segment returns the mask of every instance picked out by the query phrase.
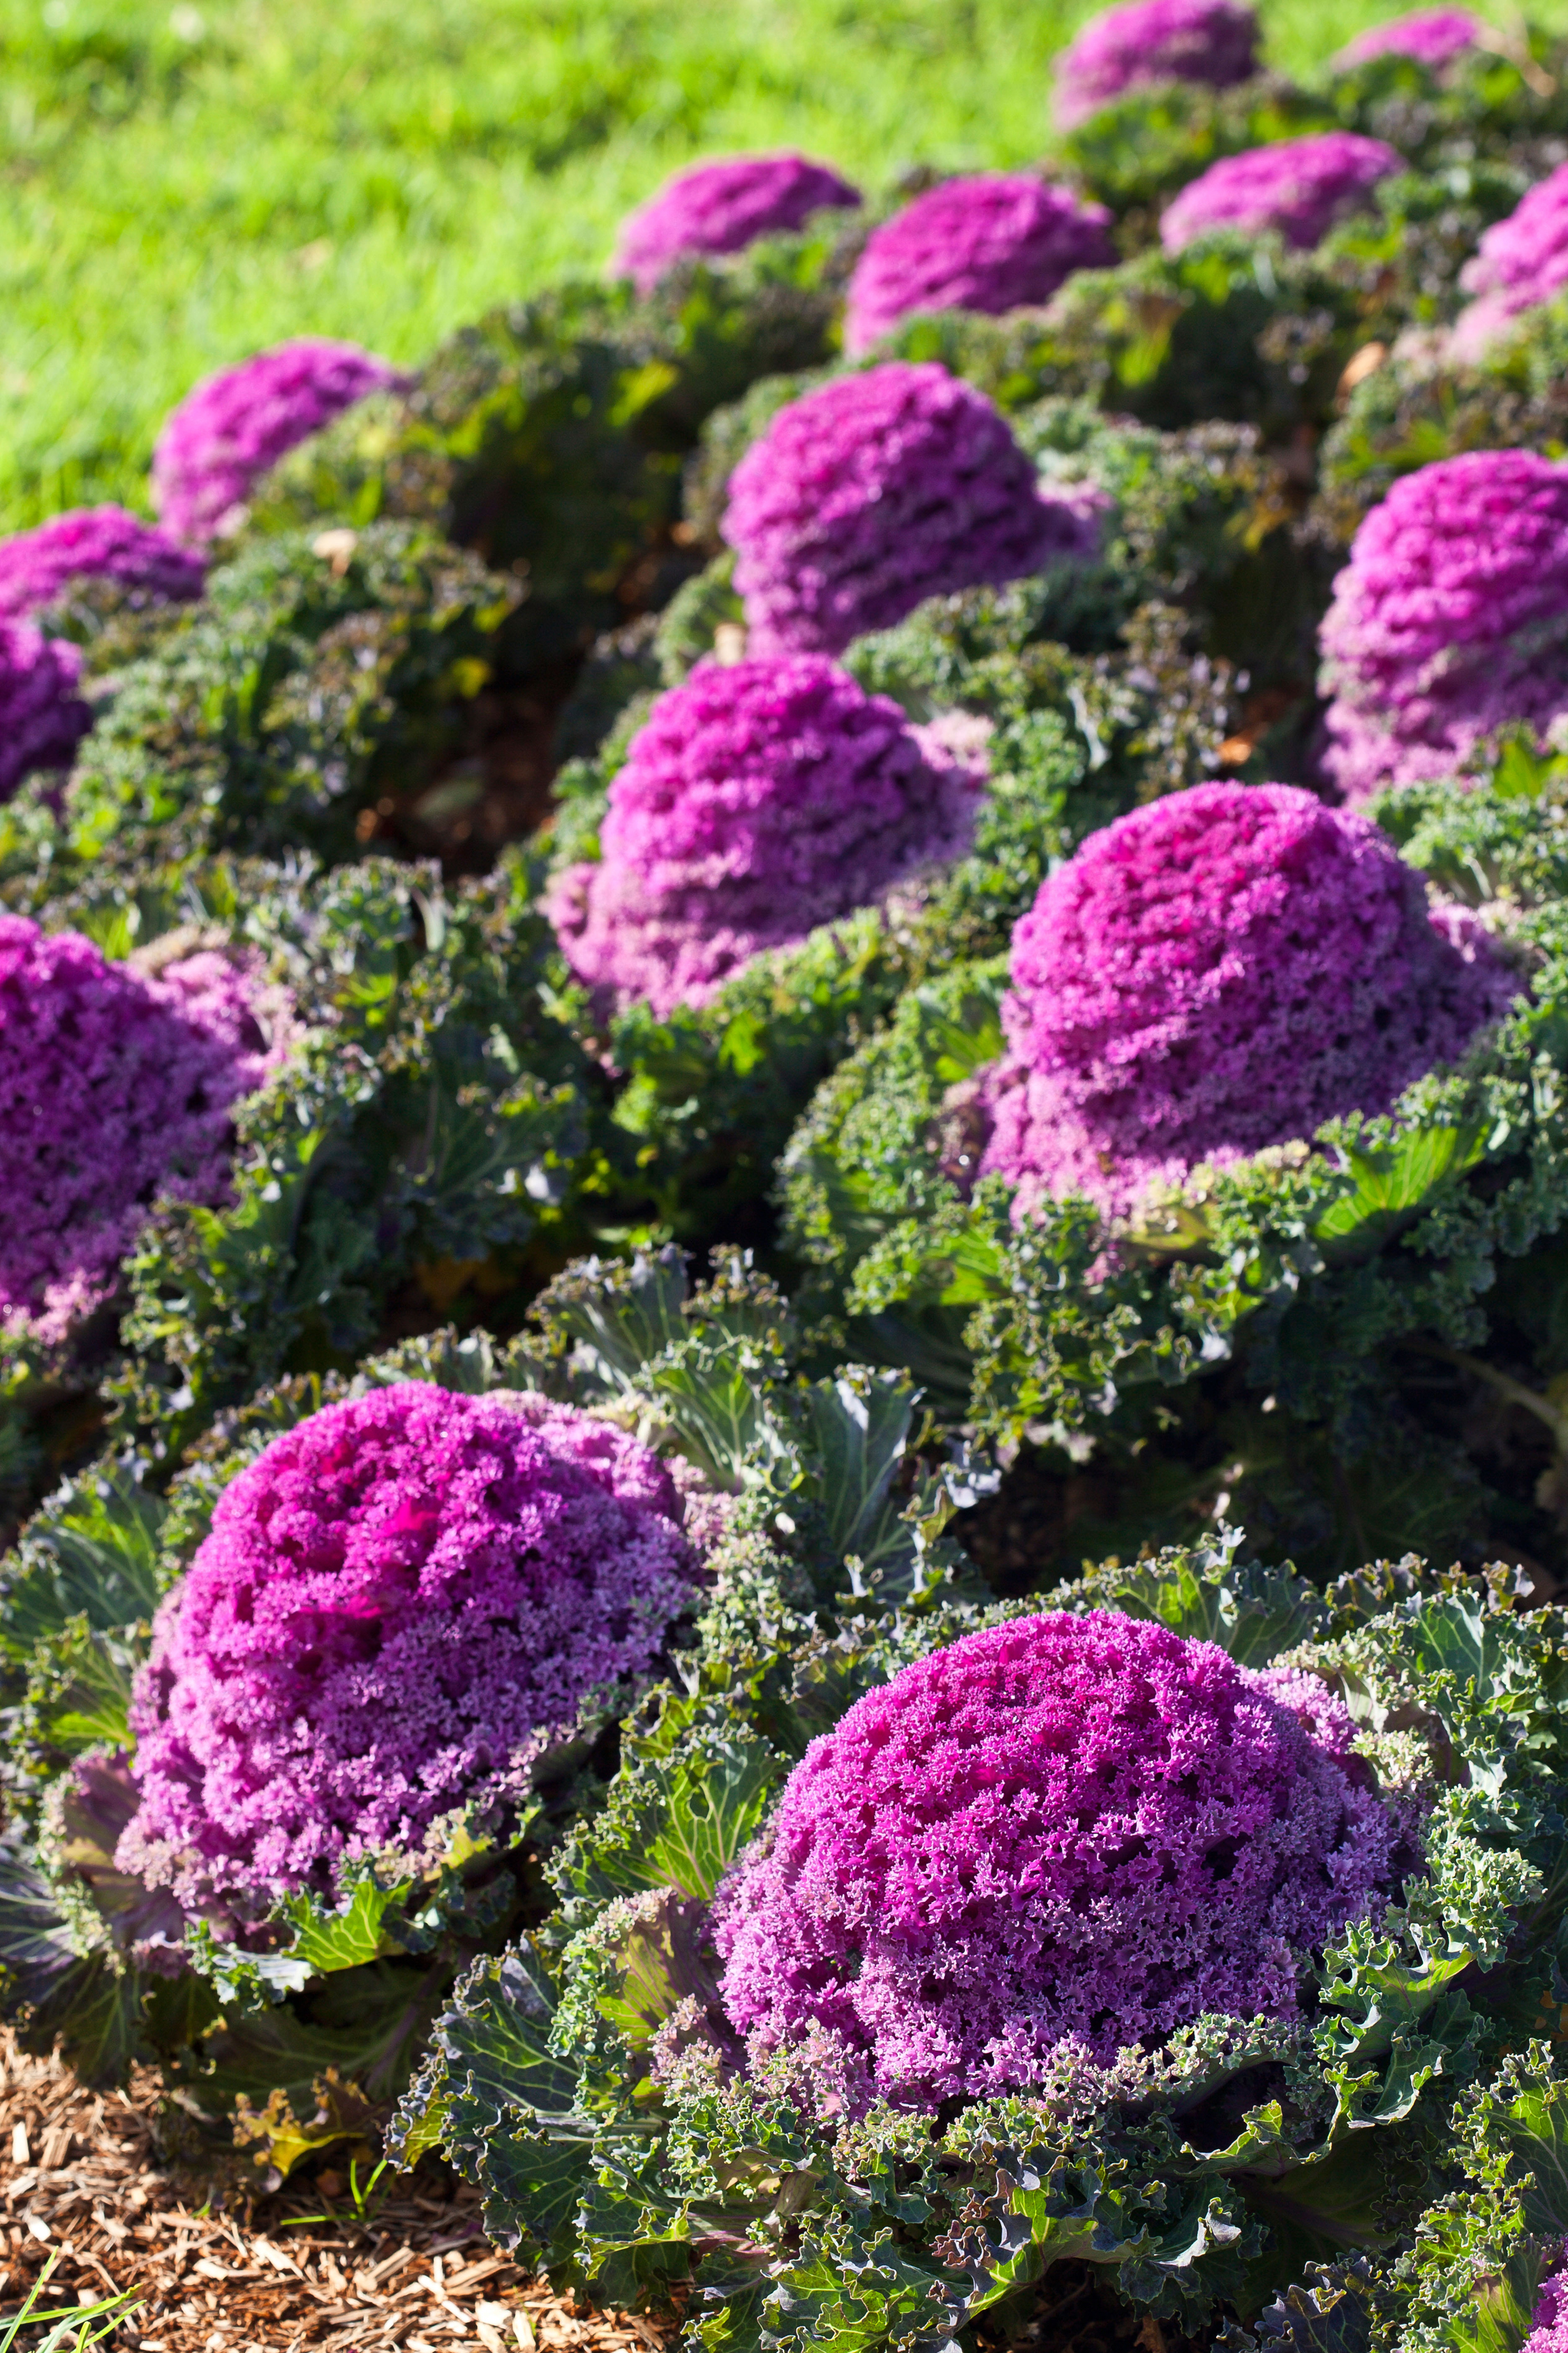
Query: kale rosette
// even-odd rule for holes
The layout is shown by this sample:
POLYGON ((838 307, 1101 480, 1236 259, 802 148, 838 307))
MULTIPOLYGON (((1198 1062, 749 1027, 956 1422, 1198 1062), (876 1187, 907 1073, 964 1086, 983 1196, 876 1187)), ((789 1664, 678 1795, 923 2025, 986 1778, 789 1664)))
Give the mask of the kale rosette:
POLYGON ((1135 2311, 1195 2333, 1285 2297, 1308 2263, 1352 2249, 1392 2300, 1423 2209, 1464 2183, 1450 2112, 1539 2024, 1563 1936, 1563 1617, 1412 1562, 1349 1577, 1324 1599, 1289 1573, 1246 1565, 1230 1536, 1215 1548, 1101 1572, 1033 1602, 862 1620, 832 1639, 710 1658, 699 1681, 638 1720, 604 1813, 574 1833, 552 1865, 561 1915, 464 1979, 402 2114, 405 2147, 437 2138, 485 2192, 488 2228, 552 2274, 611 2300, 681 2289, 693 2344, 808 2347, 944 2337, 986 2315, 1022 2328, 1054 2263, 1097 2267, 1135 2311))

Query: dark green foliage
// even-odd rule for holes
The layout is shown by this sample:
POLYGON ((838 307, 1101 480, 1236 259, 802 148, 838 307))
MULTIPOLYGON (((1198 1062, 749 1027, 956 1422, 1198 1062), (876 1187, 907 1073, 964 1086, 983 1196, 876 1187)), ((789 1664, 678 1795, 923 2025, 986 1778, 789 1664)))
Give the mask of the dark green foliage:
POLYGON ((1542 2007, 1542 2038, 1510 2055, 1492 2081, 1467 2087, 1455 2108, 1453 2123, 1462 2183, 1433 2204, 1416 2226, 1414 2246, 1386 2269, 1375 2290, 1375 2353, 1520 2353, 1542 2283, 1561 2268, 1563 2242, 1568 2234, 1568 2085, 1562 2073, 1561 1979, 1542 2007))
POLYGON ((1377 185, 1373 207, 1350 218, 1332 232, 1320 249, 1320 259, 1336 281, 1353 290, 1363 309, 1368 339, 1389 338, 1405 329, 1448 322, 1465 301, 1458 276, 1487 228, 1513 211, 1531 182, 1531 174, 1511 164, 1465 158, 1430 173, 1399 174, 1377 185))
POLYGON ((1182 186, 1225 155, 1335 127, 1335 114, 1328 102, 1267 73, 1244 84, 1219 90, 1195 81, 1161 82, 1132 89, 1102 108, 1058 142, 1061 163, 1086 192, 1122 216, 1122 234, 1130 248, 1154 236, 1160 207, 1182 186))
POLYGON ((312 1037, 278 1085, 240 1114, 234 1208, 219 1213, 173 1211, 131 1265, 123 1411, 166 1434, 181 1410, 196 1429, 215 1409, 291 1371, 350 1365, 379 1335, 405 1292, 421 1322, 461 1298, 468 1314, 521 1303, 582 1230, 584 1164, 598 1076, 540 997, 540 976, 553 944, 512 873, 444 892, 434 872, 370 861, 307 890, 281 891, 252 911, 247 927, 295 970, 312 1037))
POLYGON ((362 532, 292 533, 263 543, 212 575, 205 601, 161 628, 153 650, 104 681, 107 707, 79 753, 57 818, 45 786, 31 786, 0 819, 0 865, 15 904, 41 887, 54 893, 110 870, 131 876, 142 864, 230 849, 273 857, 305 849, 331 860, 353 856, 376 800, 408 810, 464 745, 474 699, 490 675, 496 639, 515 603, 518 587, 416 525, 380 524, 362 532))
MULTIPOLYGON (((645 699, 662 683, 658 649, 659 617, 648 614, 597 638, 586 655, 555 727, 555 751, 563 765, 591 759, 634 699, 645 699)), ((685 597, 691 584, 688 583, 678 595, 685 597)))
POLYGON ((1258 427, 1271 441, 1289 442, 1299 428, 1326 420, 1340 373, 1368 331, 1366 300, 1328 269, 1321 254, 1287 255, 1273 237, 1255 243, 1233 233, 1215 234, 1175 257, 1152 248, 1114 269, 1078 272, 1044 311, 1015 312, 996 321, 962 312, 914 317, 889 341, 888 350, 910 359, 940 359, 1010 407, 1049 395, 1092 398, 1107 409, 1169 431, 1215 418, 1258 427))
POLYGON ((1464 51, 1437 75, 1413 58, 1387 53, 1333 74, 1322 94, 1338 125, 1386 140, 1421 170, 1437 172, 1452 163, 1501 164, 1538 179, 1560 159, 1558 144, 1568 131, 1568 47, 1557 35, 1517 20, 1507 27, 1489 26, 1486 45, 1464 51))
POLYGON ((1477 366, 1460 367, 1445 363, 1440 347, 1389 360, 1357 386, 1341 420, 1323 441, 1320 488, 1312 511, 1312 527, 1331 543, 1342 548, 1396 478, 1426 465, 1473 449, 1522 447, 1556 458, 1568 444, 1568 303, 1560 299, 1521 315, 1513 328, 1477 366))
POLYGON ((862 229, 828 219, 817 232, 763 242, 731 262, 696 262, 677 271, 644 303, 626 285, 567 284, 462 332, 437 351, 407 396, 364 403, 288 457, 257 495, 253 516, 261 530, 328 520, 363 524, 377 517, 416 518, 520 582, 526 600, 505 641, 513 670, 575 649, 634 612, 663 602, 687 567, 669 533, 678 512, 682 460, 711 410, 737 399, 754 380, 826 362, 843 280, 862 229))
POLYGON ((1562 786, 1553 766, 1513 754, 1518 776, 1469 797, 1439 787, 1391 798, 1384 810, 1413 857, 1455 896, 1508 900, 1497 918, 1524 960, 1532 997, 1459 1073, 1422 1080, 1394 1120, 1355 1120, 1193 1183, 1131 1224, 1107 1264, 1102 1223, 1085 1202, 1052 1203, 1015 1229, 1000 1178, 971 1188, 985 1131, 968 1082, 998 1051, 999 963, 963 967, 905 998, 891 1024, 826 1082, 784 1157, 781 1180, 786 1245, 814 1271, 806 1298, 861 1350, 913 1366, 951 1410, 994 1437, 1026 1440, 1059 1507, 1040 1521, 1037 1576, 1092 1551, 1135 1550, 1222 1508, 1245 1514, 1258 1542, 1326 1575, 1381 1548, 1568 1566, 1568 1421, 1558 1400, 1568 1335, 1561 1231, 1568 1199, 1561 1079, 1568 945, 1563 932, 1562 786))
POLYGON ((1026 1605, 980 1610, 950 1602, 842 1623, 836 1636, 706 1647, 685 1685, 628 1729, 605 1810, 569 1837, 550 1866, 563 1902, 558 1919, 462 1981, 400 2119, 413 2147, 437 2137, 486 2195, 486 2228, 552 2274, 607 2302, 659 2301, 688 2278, 690 2345, 851 2348, 952 2335, 1005 2303, 1009 2334, 1027 2327, 1034 2284, 1064 2258, 1102 2265, 1133 2309, 1196 2333, 1225 2306, 1257 2317, 1255 2343, 1360 2353, 1374 2293, 1370 2265, 1342 2252, 1406 2247, 1422 2208, 1459 2177, 1445 2132, 1453 2097, 1528 2035, 1562 1933, 1563 1622, 1555 1611, 1519 1618, 1486 1590, 1401 1569, 1345 1581, 1326 1608, 1300 1580, 1239 1561, 1234 1535, 1214 1548, 1164 1555, 1139 1573, 1052 1597, 1060 1606, 1136 1607, 1260 1665, 1282 1654, 1361 1698, 1368 1758, 1429 1804, 1426 1864, 1377 1924, 1361 1923, 1310 1968, 1310 2013, 1300 2027, 1207 2018, 1103 2073, 1076 2062, 1051 2097, 994 2097, 927 2116, 875 2104, 864 2117, 814 2119, 804 2098, 752 2083, 723 2014, 706 1911, 723 1869, 757 1834, 793 1762, 860 1696, 913 1659, 1026 1605), (1464 1788, 1469 1758, 1489 1756, 1488 1711, 1501 1702, 1538 1732, 1464 1788))

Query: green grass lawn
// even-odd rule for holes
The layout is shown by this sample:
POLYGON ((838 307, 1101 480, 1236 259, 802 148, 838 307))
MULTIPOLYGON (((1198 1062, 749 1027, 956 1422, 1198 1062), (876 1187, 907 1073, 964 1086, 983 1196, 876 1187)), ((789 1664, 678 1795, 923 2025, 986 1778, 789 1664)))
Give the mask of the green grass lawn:
MULTIPOLYGON (((601 265, 617 217, 674 166, 704 152, 793 142, 876 185, 919 159, 953 167, 1018 164, 1045 148, 1049 58, 1089 7, 1073 0, 0 0, 0 159, 5 194, 0 261, 0 527, 16 528, 63 506, 112 496, 142 504, 146 462, 160 417, 202 373, 297 332, 345 335, 407 363, 457 325, 558 275, 601 265)), ((1359 25, 1394 12, 1402 0, 1264 0, 1274 59, 1306 75, 1359 25)))

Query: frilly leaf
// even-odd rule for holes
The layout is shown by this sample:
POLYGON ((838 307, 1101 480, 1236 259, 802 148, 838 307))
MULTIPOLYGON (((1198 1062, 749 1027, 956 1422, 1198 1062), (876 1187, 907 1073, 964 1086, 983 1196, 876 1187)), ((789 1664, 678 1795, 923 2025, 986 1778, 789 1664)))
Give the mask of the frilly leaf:
POLYGON ((1215 1642, 1245 1666, 1266 1666, 1282 1652, 1326 1632, 1330 1620, 1321 1594, 1288 1568, 1276 1568, 1237 1557, 1245 1540, 1240 1531, 1222 1526, 1213 1543, 1188 1548, 1167 1548, 1149 1561, 1096 1569, 1050 1596, 1052 1606, 1077 1609, 1112 1608, 1132 1617, 1156 1620, 1184 1637, 1215 1642))
POLYGON ((1216 2339, 1216 2353, 1371 2353, 1373 2325, 1371 2271, 1363 2257, 1352 2256, 1343 2263, 1313 2264, 1307 2278, 1293 2284, 1262 2308, 1254 2331, 1232 2327, 1216 2339))

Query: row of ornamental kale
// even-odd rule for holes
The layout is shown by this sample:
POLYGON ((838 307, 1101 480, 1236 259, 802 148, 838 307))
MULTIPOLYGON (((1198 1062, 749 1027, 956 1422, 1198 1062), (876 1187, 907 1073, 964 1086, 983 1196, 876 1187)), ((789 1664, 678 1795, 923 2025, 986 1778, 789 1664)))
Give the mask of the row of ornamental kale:
POLYGON ((328 2149, 445 2156, 484 2190, 488 2229, 564 2287, 683 2313, 708 2353, 1051 2346, 1069 2299, 1229 2353, 1566 2353, 1568 2339, 1568 45, 1441 6, 1373 30, 1305 88, 1270 70, 1241 0, 1140 0, 1093 20, 1058 59, 1046 163, 867 193, 796 154, 699 164, 626 221, 608 273, 479 322, 411 375, 342 343, 292 342, 195 386, 158 439, 148 520, 99 508, 0 543, 0 2009, 97 2084, 162 2066, 174 2146, 240 2141, 271 2186, 328 2149))

